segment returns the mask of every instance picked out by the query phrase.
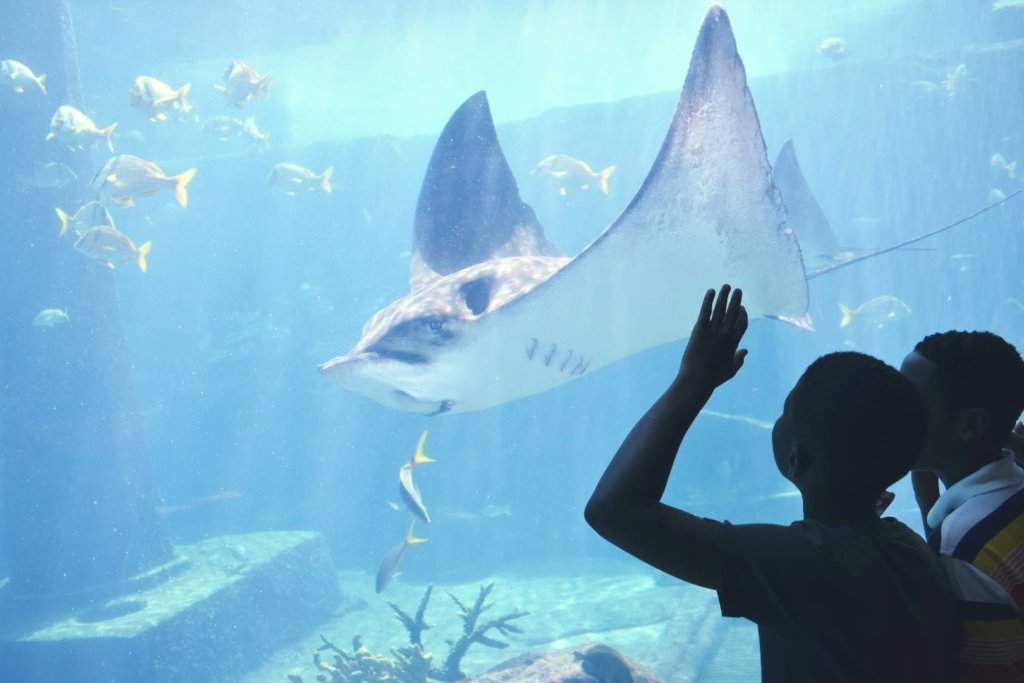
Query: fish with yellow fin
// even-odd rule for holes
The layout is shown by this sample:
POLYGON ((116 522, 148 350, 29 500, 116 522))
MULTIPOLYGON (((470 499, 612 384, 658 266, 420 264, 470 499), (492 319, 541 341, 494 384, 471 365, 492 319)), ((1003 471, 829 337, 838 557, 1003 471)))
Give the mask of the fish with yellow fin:
POLYGON ((55 209, 58 217, 61 221, 60 236, 65 235, 71 228, 79 238, 92 227, 98 226, 115 227, 112 216, 100 202, 94 200, 87 203, 81 207, 71 216, 59 208, 55 209))
POLYGON ((186 84, 177 89, 173 88, 159 79, 147 76, 139 76, 134 82, 130 92, 130 106, 141 110, 148 115, 151 121, 166 121, 169 113, 174 113, 180 117, 192 113, 193 107, 186 99, 192 84, 186 84))
POLYGON ((376 578, 376 593, 381 593, 398 574, 398 566, 410 546, 416 544, 423 543, 428 540, 414 536, 415 519, 413 519, 405 538, 387 553, 378 570, 376 578))
POLYGON ((423 502, 421 493, 413 480, 413 471, 417 465, 436 462, 435 460, 426 456, 423 450, 428 431, 424 431, 420 437, 413 455, 408 462, 401 466, 399 476, 399 493, 408 510, 414 515, 429 525, 431 520, 423 502))
POLYGON ((43 94, 47 94, 45 86, 46 74, 36 76, 29 67, 15 60, 8 59, 0 61, 0 83, 17 93, 22 94, 26 91, 26 87, 37 90, 43 94))
POLYGON ((297 195, 299 191, 312 191, 318 188, 329 194, 333 191, 330 180, 333 173, 333 167, 328 167, 322 174, 318 175, 304 167, 289 163, 279 163, 273 167, 268 178, 268 183, 291 196, 297 195))
POLYGON ((134 261, 143 272, 147 271, 146 257, 151 248, 151 242, 147 242, 138 247, 125 235, 114 228, 103 226, 96 226, 86 231, 75 243, 75 249, 90 258, 99 261, 111 269, 115 268, 115 263, 125 263, 134 261))
POLYGON ((157 195, 162 189, 170 189, 178 202, 183 208, 187 206, 188 200, 186 188, 198 169, 190 169, 176 176, 167 176, 161 168, 154 163, 131 155, 118 155, 110 159, 92 179, 91 186, 98 194, 99 201, 104 202, 112 201, 120 206, 128 207, 133 206, 136 197, 157 195))
POLYGON ((259 99, 262 93, 269 93, 271 77, 269 73, 261 77, 258 73, 242 61, 234 60, 229 65, 223 76, 224 85, 215 84, 214 88, 225 94, 226 106, 233 106, 241 108, 243 103, 251 99, 259 99))
POLYGON ((877 328, 882 329, 909 316, 912 312, 909 306, 899 298, 891 295, 882 295, 868 300, 855 309, 851 309, 843 304, 839 304, 842 317, 840 323, 841 328, 846 327, 857 320, 877 328))
POLYGON ((112 135, 118 124, 116 122, 100 130, 92 119, 71 105, 62 105, 51 118, 49 133, 45 140, 56 139, 73 151, 86 149, 99 139, 104 139, 110 151, 114 151, 112 140, 112 135))
POLYGON ((585 162, 563 154, 553 154, 540 161, 531 171, 531 175, 547 176, 552 180, 561 196, 566 196, 568 186, 586 190, 595 184, 606 196, 609 192, 608 180, 617 167, 613 165, 595 173, 590 166, 585 162))

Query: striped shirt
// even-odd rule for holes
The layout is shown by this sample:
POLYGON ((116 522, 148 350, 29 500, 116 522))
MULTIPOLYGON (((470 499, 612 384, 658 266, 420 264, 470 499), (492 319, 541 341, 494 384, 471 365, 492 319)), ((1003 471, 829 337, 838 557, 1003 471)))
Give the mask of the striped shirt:
POLYGON ((1024 622, 1020 616, 1024 611, 1024 472, 1015 463, 1011 453, 983 467, 947 489, 929 512, 927 519, 929 526, 938 530, 928 540, 940 554, 955 559, 944 564, 958 601, 961 630, 958 664, 958 680, 977 682, 1024 680, 1024 622))

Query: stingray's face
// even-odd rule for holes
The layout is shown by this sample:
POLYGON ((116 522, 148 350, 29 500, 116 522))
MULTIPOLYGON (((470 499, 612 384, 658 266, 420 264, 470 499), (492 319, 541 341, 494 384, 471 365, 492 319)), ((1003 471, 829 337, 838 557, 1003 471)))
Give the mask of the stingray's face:
POLYGON ((502 365, 504 346, 482 332, 479 324, 482 319, 527 293, 558 271, 569 259, 562 257, 516 257, 491 260, 438 278, 424 287, 378 311, 364 326, 361 340, 350 352, 324 363, 319 369, 324 376, 342 386, 390 407, 404 411, 430 415, 479 409, 493 403, 493 388, 485 378, 495 376, 495 366, 502 365))
POLYGON ((432 415, 451 411, 461 404, 461 392, 465 390, 465 382, 461 381, 455 356, 464 345, 468 328, 475 315, 467 309, 463 298, 432 290, 407 296, 379 311, 365 324, 361 341, 348 353, 330 360, 319 367, 321 374, 349 390, 362 394, 380 403, 403 411, 432 415))

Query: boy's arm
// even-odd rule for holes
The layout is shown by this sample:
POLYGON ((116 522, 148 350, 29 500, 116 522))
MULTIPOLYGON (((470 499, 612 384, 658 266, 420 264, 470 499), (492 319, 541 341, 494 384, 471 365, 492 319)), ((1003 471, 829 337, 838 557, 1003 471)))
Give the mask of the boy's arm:
POLYGON ((722 526, 661 503, 670 472, 682 439, 715 388, 735 375, 742 365, 747 350, 736 350, 747 326, 747 314, 741 303, 743 294, 737 289, 729 298, 730 288, 725 285, 716 300, 714 289, 706 294, 677 375, 672 384, 636 425, 620 447, 598 484, 586 508, 585 519, 604 538, 642 560, 681 579, 710 588, 717 588, 719 581, 718 539, 722 526))

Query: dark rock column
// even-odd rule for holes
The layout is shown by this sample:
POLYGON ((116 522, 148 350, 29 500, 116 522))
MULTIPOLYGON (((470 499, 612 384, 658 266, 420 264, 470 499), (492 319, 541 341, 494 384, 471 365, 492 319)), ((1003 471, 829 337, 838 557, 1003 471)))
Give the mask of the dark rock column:
POLYGON ((88 153, 71 154, 55 141, 45 141, 50 118, 61 104, 83 107, 69 3, 64 0, 6 0, 0 26, 0 59, 16 59, 46 77, 47 96, 30 90, 20 96, 0 86, 0 555, 5 559, 11 582, 5 593, 25 598, 52 598, 57 604, 77 602, 76 597, 116 591, 123 581, 172 560, 172 550, 155 509, 155 487, 145 432, 136 404, 131 365, 122 328, 114 277, 139 276, 111 271, 74 250, 72 234, 60 238, 55 206, 70 212, 92 197, 88 186, 95 169, 88 153), (78 174, 78 180, 62 190, 38 189, 21 184, 17 177, 30 175, 36 163, 62 161, 78 174), (66 309, 71 322, 54 328, 33 326, 34 315, 47 308, 66 309))

